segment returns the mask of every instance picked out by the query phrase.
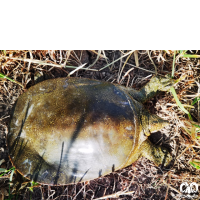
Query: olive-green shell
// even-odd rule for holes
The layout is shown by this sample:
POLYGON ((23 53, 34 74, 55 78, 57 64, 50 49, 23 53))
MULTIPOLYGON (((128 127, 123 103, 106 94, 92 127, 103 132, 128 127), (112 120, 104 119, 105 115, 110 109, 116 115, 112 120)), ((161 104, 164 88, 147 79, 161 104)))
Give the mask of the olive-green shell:
POLYGON ((142 104, 136 101, 123 90, 119 87, 110 83, 95 80, 71 78, 59 78, 41 82, 32 87, 20 96, 16 104, 10 126, 8 137, 8 143, 10 158, 18 171, 25 176, 38 182, 46 184, 66 184, 98 178, 113 171, 129 165, 131 156, 141 143, 147 137, 141 134, 142 129, 140 124, 141 120, 140 117, 143 109, 142 104))

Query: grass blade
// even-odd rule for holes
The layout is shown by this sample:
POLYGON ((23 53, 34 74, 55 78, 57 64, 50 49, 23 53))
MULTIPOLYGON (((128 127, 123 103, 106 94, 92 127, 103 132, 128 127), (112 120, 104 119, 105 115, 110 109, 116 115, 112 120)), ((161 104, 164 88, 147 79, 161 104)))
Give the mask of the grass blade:
POLYGON ((178 106, 179 106, 181 110, 187 114, 188 114, 189 119, 192 120, 192 118, 190 114, 184 107, 181 103, 178 98, 175 90, 174 87, 171 87, 170 90, 172 93, 178 106))
POLYGON ((174 54, 173 60, 172 71, 172 79, 174 77, 175 67, 175 62, 176 58, 175 60, 176 51, 175 49, 174 54))
POLYGON ((195 167, 196 169, 200 169, 200 160, 194 159, 189 162, 193 167, 195 167))
POLYGON ((200 100, 200 97, 196 97, 192 103, 191 105, 193 106, 195 104, 200 100))
POLYGON ((24 88, 24 86, 20 83, 19 82, 12 79, 1 73, 0 74, 0 78, 5 78, 13 82, 18 84, 24 88))
POLYGON ((200 55, 194 55, 188 54, 184 54, 180 57, 191 58, 200 58, 200 55))

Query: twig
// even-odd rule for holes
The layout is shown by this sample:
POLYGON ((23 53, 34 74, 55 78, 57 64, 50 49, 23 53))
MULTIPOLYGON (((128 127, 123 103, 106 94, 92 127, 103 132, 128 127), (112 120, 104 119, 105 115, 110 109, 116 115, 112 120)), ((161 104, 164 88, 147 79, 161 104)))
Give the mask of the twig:
POLYGON ((88 69, 93 66, 95 65, 95 64, 98 60, 100 56, 101 52, 101 50, 98 50, 97 58, 95 60, 92 64, 87 67, 87 69, 88 69))
MULTIPOLYGON (((125 62, 124 61, 124 65, 123 65, 121 70, 120 73, 119 77, 118 78, 118 82, 117 80, 118 84, 123 70, 130 57, 132 54, 132 52, 127 58, 125 62)), ((134 53, 135 53, 135 52, 134 51, 134 53)), ((121 82, 121 81, 120 80, 120 82, 121 82)))
MULTIPOLYGON (((41 65, 45 65, 57 67, 61 68, 62 67, 68 68, 72 68, 76 69, 78 67, 72 66, 67 66, 63 64, 59 65, 60 64, 47 63, 49 62, 39 60, 31 59, 16 58, 5 56, 1 56, 0 58, 12 59, 13 60, 18 60, 26 62, 30 62, 41 65)), ((93 69, 81 68, 85 70, 97 71, 99 70, 93 69)))
POLYGON ((164 180, 163 181, 164 185, 165 184, 170 188, 180 194, 182 193, 171 186, 164 180))
POLYGON ((127 56, 135 51, 136 50, 133 50, 129 52, 119 58, 115 60, 109 64, 105 66, 98 71, 100 71, 106 68, 116 62, 122 58, 127 56))
POLYGON ((149 50, 147 50, 148 55, 151 61, 154 66, 155 70, 155 74, 157 75, 157 68, 150 55, 149 50))
MULTIPOLYGON (((154 73, 156 72, 149 70, 145 69, 140 67, 138 67, 132 64, 128 63, 126 64, 129 65, 133 67, 135 67, 142 70, 152 73, 156 74, 154 73)), ((158 74, 162 76, 164 75, 158 74)))
POLYGON ((78 67, 74 70, 69 73, 68 76, 72 75, 73 73, 84 67, 87 63, 84 64, 78 67))

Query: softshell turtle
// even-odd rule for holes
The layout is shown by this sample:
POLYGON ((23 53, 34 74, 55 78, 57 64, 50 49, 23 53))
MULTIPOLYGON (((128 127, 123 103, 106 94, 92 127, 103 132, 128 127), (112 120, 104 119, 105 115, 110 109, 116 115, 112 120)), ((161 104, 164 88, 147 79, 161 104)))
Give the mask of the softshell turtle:
POLYGON ((169 164, 171 157, 170 153, 163 147, 154 145, 147 139, 151 132, 158 130, 167 124, 167 121, 149 113, 142 104, 153 96, 159 91, 165 91, 169 90, 171 83, 168 78, 161 78, 154 76, 149 83, 139 91, 110 83, 96 80, 73 78, 60 78, 47 80, 39 83, 31 87, 19 97, 15 105, 7 139, 10 158, 13 164, 20 173, 24 176, 35 181, 45 184, 55 184, 53 185, 67 184, 94 179, 129 165, 136 161, 139 157, 144 156, 152 161, 157 165, 161 164, 165 165, 169 164))

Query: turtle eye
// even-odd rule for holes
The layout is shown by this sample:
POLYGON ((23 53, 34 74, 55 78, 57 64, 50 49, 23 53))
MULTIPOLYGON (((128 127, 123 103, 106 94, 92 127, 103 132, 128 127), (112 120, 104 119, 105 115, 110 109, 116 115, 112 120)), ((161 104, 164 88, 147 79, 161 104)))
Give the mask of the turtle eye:
POLYGON ((167 150, 163 148, 162 149, 161 148, 162 152, 166 154, 167 152, 167 150))

